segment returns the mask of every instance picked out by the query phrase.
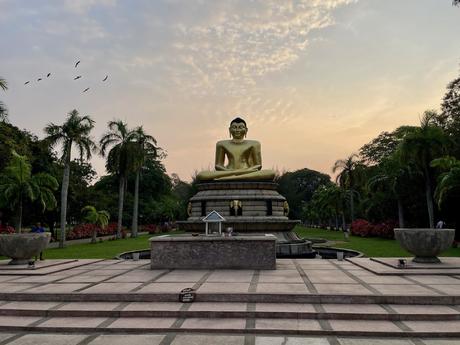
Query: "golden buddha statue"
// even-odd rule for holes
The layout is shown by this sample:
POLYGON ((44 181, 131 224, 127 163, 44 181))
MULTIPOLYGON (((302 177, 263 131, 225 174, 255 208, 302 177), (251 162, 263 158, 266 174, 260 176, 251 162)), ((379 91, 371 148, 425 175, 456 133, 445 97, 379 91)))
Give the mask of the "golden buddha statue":
POLYGON ((229 129, 231 140, 224 140, 217 142, 216 146, 215 167, 215 171, 203 171, 197 174, 197 181, 216 181, 239 180, 264 181, 272 181, 276 173, 272 170, 261 170, 262 166, 261 159, 261 146, 258 141, 245 139, 248 129, 244 120, 238 117, 231 121, 229 129), (227 159, 227 165, 225 165, 225 159, 227 159))

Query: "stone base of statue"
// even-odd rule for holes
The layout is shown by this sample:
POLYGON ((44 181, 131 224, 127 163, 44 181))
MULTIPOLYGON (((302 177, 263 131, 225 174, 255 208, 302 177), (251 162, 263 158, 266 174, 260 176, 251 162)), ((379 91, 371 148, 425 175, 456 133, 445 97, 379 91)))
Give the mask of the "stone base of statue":
POLYGON ((285 198, 277 192, 277 184, 272 182, 238 181, 232 181, 220 182, 214 181, 198 184, 198 192, 190 199, 189 208, 189 218, 185 221, 178 222, 179 229, 189 232, 204 233, 205 225, 202 219, 213 210, 217 212, 226 219, 222 226, 222 232, 232 228, 233 234, 243 235, 262 234, 274 234, 277 239, 277 257, 298 256, 312 256, 313 252, 310 241, 300 240, 292 230, 299 220, 290 220, 287 216, 289 209, 285 198))

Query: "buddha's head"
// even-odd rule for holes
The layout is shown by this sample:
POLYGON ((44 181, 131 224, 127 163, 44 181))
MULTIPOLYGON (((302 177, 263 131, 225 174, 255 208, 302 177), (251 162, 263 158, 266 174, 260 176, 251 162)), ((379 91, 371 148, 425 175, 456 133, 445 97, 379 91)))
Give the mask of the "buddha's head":
POLYGON ((246 125, 246 123, 242 118, 238 117, 231 121, 229 129, 230 135, 232 137, 235 139, 242 139, 246 136, 248 129, 246 125))

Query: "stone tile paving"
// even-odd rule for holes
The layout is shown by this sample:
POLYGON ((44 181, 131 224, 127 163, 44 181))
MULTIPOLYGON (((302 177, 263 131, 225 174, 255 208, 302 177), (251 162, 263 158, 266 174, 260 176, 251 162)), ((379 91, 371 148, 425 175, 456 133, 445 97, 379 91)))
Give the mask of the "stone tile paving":
POLYGON ((226 335, 222 336, 216 335, 177 335, 170 345, 244 345, 245 341, 245 337, 243 336, 226 335))
POLYGON ((182 306, 182 303, 172 302, 131 302, 122 309, 122 310, 127 311, 150 311, 166 310, 175 311, 179 310, 182 306))
POLYGON ((272 319, 274 318, 269 319, 257 318, 255 324, 255 329, 271 329, 304 331, 309 330, 323 330, 320 324, 317 320, 305 319, 272 319))
POLYGON ((456 332, 460 330, 460 321, 448 321, 438 322, 420 321, 414 322, 416 321, 404 321, 404 324, 414 331, 425 332, 456 332))
POLYGON ((99 293, 108 292, 127 293, 140 286, 142 284, 140 283, 107 283, 103 282, 105 283, 99 283, 93 286, 88 287, 84 289, 80 289, 81 294, 82 293, 99 293))
POLYGON ((73 318, 59 317, 55 317, 46 320, 38 325, 41 327, 63 327, 80 328, 97 327, 101 324, 107 320, 107 318, 95 317, 77 317, 73 318))
POLYGON ((241 329, 241 330, 246 328, 246 319, 232 318, 234 319, 220 319, 214 318, 216 319, 202 318, 187 318, 183 323, 181 327, 183 328, 196 329, 241 329))
POLYGON ((328 320, 333 330, 340 331, 359 331, 368 330, 384 332, 390 332, 395 333, 403 331, 391 321, 385 321, 363 320, 328 320))
POLYGON ((146 335, 137 334, 135 335, 125 335, 122 334, 118 335, 100 335, 90 342, 89 344, 94 345, 160 345, 165 335, 152 335, 154 334, 146 335))
POLYGON ((329 341, 325 338, 297 337, 276 337, 258 336, 255 340, 255 345, 330 345, 329 341))
POLYGON ((35 310, 33 309, 43 310, 47 310, 51 308, 53 308, 60 304, 59 302, 49 302, 27 301, 14 301, 12 302, 7 302, 7 303, 0 306, 0 310, 3 309, 29 310, 35 310))
POLYGON ((338 340, 341 345, 415 345, 413 344, 415 343, 410 340, 402 339, 386 339, 366 338, 339 338, 338 340))
POLYGON ((87 311, 96 310, 113 310, 119 306, 121 304, 118 302, 90 302, 92 303, 84 302, 69 302, 59 307, 58 310, 89 310, 87 311))
POLYGON ((158 318, 154 319, 150 318, 134 317, 124 318, 116 319, 114 322, 107 326, 109 328, 163 328, 167 328, 171 327, 176 320, 176 318, 158 318))
POLYGON ((86 335, 68 334, 28 334, 7 343, 13 345, 36 345, 40 344, 57 345, 77 345, 87 337, 86 335))
POLYGON ((40 317, 36 317, 28 316, 27 317, 21 316, 22 317, 16 316, 0 316, 0 326, 27 326, 41 319, 40 317))
POLYGON ((187 309, 190 311, 246 311, 247 309, 247 303, 223 303, 201 302, 195 302, 187 309))
MULTIPOLYGON (((316 311, 315 310, 314 306, 310 304, 298 303, 277 303, 276 306, 276 311, 281 312, 307 312, 311 313, 316 311)), ((255 310, 259 312, 273 312, 273 303, 256 303, 255 306, 255 310)))
POLYGON ((351 305, 347 304, 323 304, 322 306, 326 312, 333 313, 349 313, 372 314, 386 314, 388 313, 385 309, 378 305, 372 304, 355 304, 351 305))
MULTIPOLYGON (((443 275, 422 275, 398 276, 378 275, 345 261, 301 259, 278 260, 278 269, 274 271, 230 270, 149 270, 148 260, 141 260, 137 262, 112 260, 99 261, 88 264, 88 259, 85 266, 75 266, 70 269, 52 274, 25 276, 0 275, 0 291, 7 292, 54 293, 80 291, 80 293, 128 292, 151 293, 178 293, 182 288, 195 286, 199 292, 216 293, 248 293, 250 282, 254 293, 292 293, 301 294, 318 293, 322 294, 407 295, 458 295, 460 291, 460 277, 453 275, 449 276, 443 275)), ((372 261, 372 265, 382 265, 372 261)), ((30 272, 23 270, 24 275, 30 272)))

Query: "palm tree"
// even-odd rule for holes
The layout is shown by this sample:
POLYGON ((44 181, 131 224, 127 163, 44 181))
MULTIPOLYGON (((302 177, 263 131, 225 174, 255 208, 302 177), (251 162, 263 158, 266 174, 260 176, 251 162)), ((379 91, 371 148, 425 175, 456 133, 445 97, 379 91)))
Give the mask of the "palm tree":
POLYGON ((423 176, 425 183, 425 193, 430 227, 434 229, 434 208, 432 190, 432 174, 430 170, 430 162, 437 157, 441 156, 446 150, 448 142, 448 138, 442 129, 434 124, 436 120, 437 114, 432 111, 426 111, 421 121, 421 125, 408 132, 401 143, 399 149, 402 164, 413 163, 423 176))
POLYGON ((133 215, 132 222, 131 237, 137 237, 138 233, 138 215, 139 193, 139 186, 140 174, 143 167, 147 159, 156 159, 161 148, 156 146, 157 142, 155 138, 145 133, 141 125, 133 131, 134 148, 134 165, 133 167, 136 175, 135 178, 135 188, 133 208, 133 215))
MULTIPOLYGON (((6 122, 8 119, 8 112, 6 107, 4 103, 0 101, 0 121, 6 122)), ((8 89, 7 83, 6 80, 0 77, 0 88, 5 91, 8 89)))
MULTIPOLYGON (((84 219, 88 222, 95 225, 96 226, 102 228, 102 229, 106 227, 110 218, 110 216, 108 212, 104 210, 99 210, 99 211, 93 206, 88 205, 83 208, 82 207, 82 212, 84 215, 84 219)), ((93 232, 92 237, 91 243, 96 243, 97 232, 97 228, 95 227, 93 232)))
POLYGON ((120 120, 110 121, 108 124, 109 131, 104 134, 100 140, 100 148, 102 157, 107 157, 106 167, 107 171, 113 174, 117 174, 119 179, 119 196, 118 209, 117 232, 117 238, 121 238, 122 223, 124 196, 126 182, 128 174, 134 170, 136 160, 134 154, 135 145, 134 140, 135 136, 134 131, 129 130, 127 124, 120 120), (108 153, 107 154, 108 147, 112 147, 108 153))
POLYGON ((33 201, 38 200, 42 208, 42 212, 46 209, 50 210, 55 208, 57 203, 55 198, 53 192, 58 189, 58 182, 53 176, 43 173, 32 175, 31 170, 31 165, 25 156, 22 156, 13 151, 11 161, 4 171, 4 175, 0 177, 0 197, 4 204, 8 205, 13 210, 17 205, 18 209, 18 217, 17 232, 21 233, 22 227, 23 201, 26 199, 33 201))
POLYGON ((398 151, 391 156, 384 160, 380 166, 380 172, 370 178, 367 183, 367 189, 372 190, 378 187, 389 190, 396 200, 398 211, 398 222, 400 228, 404 228, 404 211, 401 194, 401 189, 403 184, 403 180, 408 174, 410 170, 407 166, 403 166, 398 156, 398 151))
POLYGON ((448 156, 436 159, 431 162, 431 167, 437 167, 444 171, 439 177, 439 181, 435 191, 435 198, 439 207, 440 207, 445 200, 452 192, 452 191, 460 189, 460 161, 453 157, 448 156))
POLYGON ((51 123, 46 126, 44 130, 47 135, 46 139, 52 147, 62 143, 62 157, 61 159, 64 164, 64 170, 61 188, 61 194, 60 239, 60 248, 65 247, 66 231, 65 233, 66 220, 67 204, 70 170, 71 155, 72 147, 75 145, 82 161, 85 157, 88 161, 91 157, 91 153, 96 149, 96 145, 90 137, 90 133, 94 126, 94 121, 88 116, 80 116, 77 110, 72 110, 68 115, 67 119, 62 125, 58 125, 51 123))
POLYGON ((332 171, 334 173, 340 171, 336 178, 336 182, 343 188, 348 195, 350 199, 350 212, 351 222, 355 221, 354 220, 354 197, 357 193, 355 188, 359 179, 362 167, 362 163, 357 160, 358 156, 357 154, 353 154, 345 159, 337 160, 334 164, 332 171))

